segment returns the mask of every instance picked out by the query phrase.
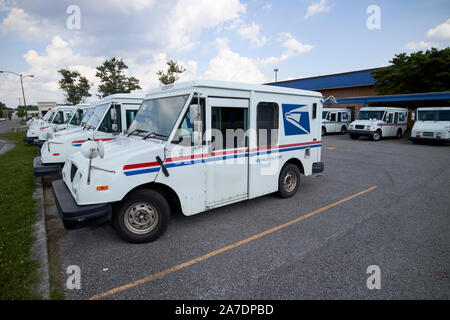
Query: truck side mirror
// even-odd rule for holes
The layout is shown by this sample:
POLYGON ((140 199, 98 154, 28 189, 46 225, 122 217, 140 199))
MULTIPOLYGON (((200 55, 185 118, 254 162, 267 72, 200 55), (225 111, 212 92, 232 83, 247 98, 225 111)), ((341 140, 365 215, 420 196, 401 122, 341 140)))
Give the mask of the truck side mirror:
POLYGON ((190 124, 193 125, 194 125, 195 122, 201 122, 201 106, 198 104, 191 104, 189 108, 189 114, 190 124))
POLYGON ((112 121, 116 121, 117 119, 117 112, 115 107, 112 107, 110 111, 111 113, 111 119, 112 121))
POLYGON ((112 126, 112 130, 115 134, 118 130, 118 125, 115 123, 113 123, 112 126))

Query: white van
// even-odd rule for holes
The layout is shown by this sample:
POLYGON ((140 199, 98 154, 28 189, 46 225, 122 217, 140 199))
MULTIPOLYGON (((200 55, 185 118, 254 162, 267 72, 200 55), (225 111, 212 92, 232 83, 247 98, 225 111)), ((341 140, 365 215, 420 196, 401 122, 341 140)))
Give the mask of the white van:
POLYGON ((70 155, 80 150, 82 143, 89 140, 98 141, 107 141, 115 139, 123 132, 127 130, 139 108, 145 95, 135 94, 115 94, 104 98, 96 103, 91 115, 84 126, 83 130, 74 129, 66 134, 56 135, 52 133, 48 133, 49 137, 42 146, 41 151, 41 156, 34 158, 33 164, 33 168, 35 176, 44 176, 54 174, 59 172, 63 163, 68 159, 70 155))
POLYGON ((38 123, 32 127, 30 127, 27 133, 27 138, 29 138, 28 142, 32 142, 37 143, 40 134, 43 130, 53 127, 51 126, 56 126, 63 125, 69 121, 72 116, 73 110, 73 106, 61 106, 55 108, 47 113, 51 112, 50 117, 49 115, 48 120, 38 123))
POLYGON ((328 133, 338 133, 345 134, 348 128, 351 121, 351 112, 349 109, 339 108, 324 108, 322 112, 322 136, 328 133))
POLYGON ((53 110, 49 109, 42 119, 39 119, 34 122, 31 123, 26 135, 27 136, 23 138, 25 142, 33 143, 36 138, 38 137, 40 130, 44 130, 44 129, 48 128, 50 122, 52 121, 55 114, 55 110, 53 110))
POLYGON ((361 136, 370 136, 374 141, 378 141, 383 137, 394 137, 401 138, 407 129, 407 120, 408 110, 403 108, 375 107, 367 107, 362 109, 361 109, 355 121, 351 123, 348 131, 352 139, 357 139, 361 136))
POLYGON ((278 191, 283 198, 293 196, 299 189, 301 174, 308 176, 325 170, 321 159, 321 117, 323 98, 321 94, 316 92, 262 85, 255 85, 215 81, 195 81, 184 83, 178 83, 153 90, 146 97, 127 135, 108 143, 90 141, 83 144, 79 153, 73 154, 65 164, 62 173, 63 179, 52 182, 57 206, 66 229, 78 228, 111 220, 120 236, 128 242, 141 243, 155 240, 164 232, 168 225, 170 214, 169 203, 173 203, 187 216, 240 201, 257 197, 278 191))
POLYGON ((74 128, 79 126, 84 114, 91 106, 90 104, 79 104, 72 108, 72 109, 70 118, 66 118, 66 121, 63 123, 56 122, 52 123, 49 127, 45 129, 40 131, 39 136, 37 141, 35 141, 35 145, 40 148, 47 139, 48 133, 55 132, 61 132, 71 128, 74 128))
POLYGON ((417 108, 417 114, 416 121, 412 130, 411 137, 409 138, 413 143, 424 142, 433 142, 450 143, 450 107, 430 107, 428 108, 417 108))

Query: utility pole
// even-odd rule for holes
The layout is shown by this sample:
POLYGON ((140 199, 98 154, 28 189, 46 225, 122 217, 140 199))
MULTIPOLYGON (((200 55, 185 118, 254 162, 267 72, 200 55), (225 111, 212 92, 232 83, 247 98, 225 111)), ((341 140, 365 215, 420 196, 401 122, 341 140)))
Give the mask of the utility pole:
POLYGON ((25 111, 26 115, 26 119, 28 119, 27 114, 27 109, 25 97, 23 83, 23 78, 30 77, 30 78, 35 76, 33 75, 27 75, 19 74, 14 72, 8 71, 0 71, 0 73, 9 73, 13 74, 17 76, 19 76, 21 84, 22 93, 24 104, 25 111))
POLYGON ((275 68, 274 70, 275 74, 275 82, 277 82, 277 74, 279 70, 277 69, 279 68, 275 68))

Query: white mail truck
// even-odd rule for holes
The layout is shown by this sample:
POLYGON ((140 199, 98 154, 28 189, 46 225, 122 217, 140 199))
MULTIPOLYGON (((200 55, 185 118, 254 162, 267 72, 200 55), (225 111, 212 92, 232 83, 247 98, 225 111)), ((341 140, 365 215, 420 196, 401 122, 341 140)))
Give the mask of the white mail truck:
POLYGON ((430 142, 446 144, 450 143, 450 107, 428 107, 424 108, 418 108, 417 111, 416 121, 412 130, 410 139, 413 143, 426 142, 430 142))
POLYGON ((384 137, 394 137, 401 138, 407 129, 407 122, 408 110, 403 108, 377 107, 366 107, 361 109, 355 121, 350 124, 348 131, 352 139, 357 139, 361 136, 370 136, 374 141, 378 141, 384 137))
POLYGON ((36 126, 30 127, 27 133, 27 137, 34 139, 32 141, 31 139, 27 142, 34 142, 35 145, 37 145, 39 136, 41 132, 45 130, 50 128, 59 126, 64 125, 71 119, 73 112, 73 106, 60 106, 53 109, 51 114, 47 121, 45 121, 40 124, 36 126))
POLYGON ((35 141, 35 145, 41 148, 43 144, 47 139, 49 133, 54 132, 54 133, 58 132, 62 132, 69 129, 78 127, 80 124, 84 114, 90 108, 90 104, 79 104, 72 108, 72 112, 70 118, 67 118, 64 123, 55 122, 57 123, 52 123, 49 127, 45 129, 40 131, 39 136, 37 141, 35 141))
POLYGON ((104 98, 96 103, 90 116, 82 130, 74 129, 66 134, 56 135, 49 133, 48 140, 43 143, 41 150, 41 156, 34 158, 33 164, 33 168, 35 176, 42 176, 51 175, 57 173, 61 170, 61 166, 69 157, 72 154, 79 151, 82 143, 89 140, 96 141, 106 141, 113 140, 119 137, 120 133, 127 130, 134 118, 143 100, 144 95, 138 94, 115 94, 104 98))
POLYGON ((50 122, 52 121, 55 114, 55 110, 50 109, 44 116, 42 119, 38 119, 30 124, 29 128, 25 137, 24 136, 24 141, 26 142, 33 143, 36 138, 38 137, 39 131, 48 128, 50 122))
POLYGON ((168 226, 171 208, 179 208, 184 215, 189 216, 218 207, 276 192, 285 198, 293 196, 299 188, 301 177, 323 172, 325 166, 321 161, 321 121, 323 98, 321 93, 266 85, 256 85, 204 80, 169 85, 151 91, 146 97, 126 135, 107 143, 90 141, 83 143, 80 152, 73 154, 64 165, 61 180, 54 181, 52 185, 58 209, 67 230, 111 221, 119 234, 126 242, 141 243, 152 241, 161 236, 168 226))
POLYGON ((339 133, 344 134, 346 133, 351 121, 351 112, 349 109, 337 108, 324 108, 322 112, 322 136, 328 133, 339 133))

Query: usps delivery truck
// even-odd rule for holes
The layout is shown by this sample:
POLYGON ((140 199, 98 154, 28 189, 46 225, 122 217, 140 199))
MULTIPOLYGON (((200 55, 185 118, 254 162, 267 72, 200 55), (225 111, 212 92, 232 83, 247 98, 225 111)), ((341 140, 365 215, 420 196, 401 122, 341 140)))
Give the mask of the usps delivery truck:
POLYGON ((122 131, 126 131, 132 122, 143 100, 144 95, 136 94, 115 94, 104 98, 97 102, 89 119, 85 125, 83 130, 75 130, 67 134, 55 136, 50 132, 47 141, 42 145, 40 157, 35 157, 33 163, 33 168, 35 176, 41 176, 52 175, 60 171, 61 167, 71 154, 79 151, 82 143, 89 140, 96 141, 107 141, 116 139, 122 131))
POLYGON ((324 108, 322 112, 322 136, 328 133, 338 133, 345 134, 348 128, 351 121, 351 112, 349 109, 337 108, 324 108))
POLYGON ((134 243, 143 243, 155 240, 162 235, 168 226, 171 207, 179 207, 185 216, 189 216, 218 207, 276 192, 285 198, 293 196, 299 188, 301 177, 323 172, 325 166, 321 161, 321 117, 323 98, 320 93, 316 92, 262 85, 255 85, 207 80, 173 84, 151 91, 146 97, 126 135, 107 143, 91 141, 85 142, 78 153, 74 153, 64 165, 61 180, 54 181, 52 185, 57 205, 64 224, 67 229, 79 228, 112 220, 114 226, 120 236, 126 241, 134 243))
POLYGON ((450 107, 428 107, 426 108, 418 108, 417 111, 416 121, 412 130, 411 137, 409 138, 413 143, 426 142, 432 142, 446 144, 450 144, 450 107))
POLYGON ((25 142, 33 143, 36 138, 38 137, 39 131, 48 128, 49 123, 52 121, 55 114, 55 110, 50 109, 44 116, 43 118, 31 123, 26 135, 27 136, 23 138, 25 142))
POLYGON ((352 139, 357 139, 361 136, 370 136, 374 141, 378 141, 383 137, 394 137, 401 138, 407 129, 407 120, 408 110, 403 108, 375 107, 367 107, 360 110, 356 120, 350 124, 348 131, 352 139))
POLYGON ((35 141, 35 145, 41 148, 43 144, 47 139, 48 133, 55 132, 53 133, 62 132, 69 129, 78 127, 79 126, 83 116, 90 106, 90 104, 79 104, 72 108, 72 112, 70 117, 63 123, 52 123, 49 127, 45 129, 40 131, 39 136, 37 141, 35 141))
POLYGON ((46 140, 49 132, 61 132, 70 129, 75 128, 79 126, 84 115, 91 106, 90 104, 85 103, 81 103, 72 108, 72 114, 70 118, 64 123, 58 123, 52 124, 46 129, 40 131, 37 146, 39 143, 41 147, 46 140))
POLYGON ((36 146, 40 133, 44 130, 50 128, 53 126, 63 125, 69 121, 72 116, 73 110, 73 106, 61 106, 53 109, 51 114, 47 121, 42 122, 41 124, 36 126, 30 127, 27 133, 27 138, 31 138, 27 142, 33 142, 36 146))

